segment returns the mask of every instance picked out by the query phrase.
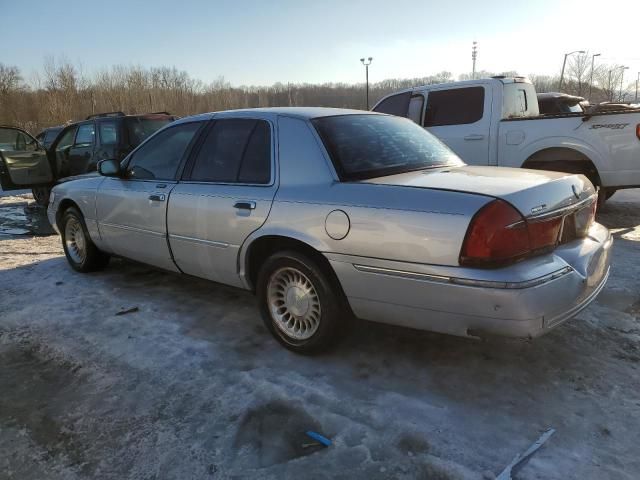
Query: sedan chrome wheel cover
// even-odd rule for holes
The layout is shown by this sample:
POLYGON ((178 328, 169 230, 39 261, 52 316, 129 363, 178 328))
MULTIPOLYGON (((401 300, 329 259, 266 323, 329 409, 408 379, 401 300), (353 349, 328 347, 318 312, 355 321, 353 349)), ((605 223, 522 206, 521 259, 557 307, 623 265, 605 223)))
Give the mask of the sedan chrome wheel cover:
POLYGON ((267 291, 267 299, 271 316, 276 326, 287 336, 295 340, 306 340, 313 336, 319 327, 321 315, 321 309, 319 297, 314 286, 307 276, 297 269, 290 267, 286 267, 278 270, 272 274, 269 280, 267 291))
POLYGON ((86 257, 86 241, 82 227, 80 223, 77 219, 72 217, 66 222, 65 229, 65 243, 68 254, 75 263, 82 263, 86 257))

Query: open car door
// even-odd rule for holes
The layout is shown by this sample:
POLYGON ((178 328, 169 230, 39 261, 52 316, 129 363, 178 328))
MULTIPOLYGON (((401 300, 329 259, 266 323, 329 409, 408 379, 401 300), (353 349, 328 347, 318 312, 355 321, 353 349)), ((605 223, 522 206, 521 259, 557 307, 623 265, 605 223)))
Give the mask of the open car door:
POLYGON ((30 134, 23 130, 15 127, 0 126, 0 184, 3 190, 12 190, 30 188, 52 184, 55 181, 46 150, 30 134))

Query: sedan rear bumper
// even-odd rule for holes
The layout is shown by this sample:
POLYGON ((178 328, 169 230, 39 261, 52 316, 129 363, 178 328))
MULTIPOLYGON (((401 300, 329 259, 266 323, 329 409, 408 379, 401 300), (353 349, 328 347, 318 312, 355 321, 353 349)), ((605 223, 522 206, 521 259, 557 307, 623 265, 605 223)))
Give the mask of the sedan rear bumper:
POLYGON ((536 337, 572 318, 591 303, 604 286, 609 275, 612 238, 608 230, 599 224, 594 224, 586 238, 558 247, 553 253, 530 259, 509 267, 493 270, 485 270, 454 267, 437 267, 331 254, 327 255, 340 281, 354 314, 363 319, 462 336, 500 335, 514 337, 536 337))

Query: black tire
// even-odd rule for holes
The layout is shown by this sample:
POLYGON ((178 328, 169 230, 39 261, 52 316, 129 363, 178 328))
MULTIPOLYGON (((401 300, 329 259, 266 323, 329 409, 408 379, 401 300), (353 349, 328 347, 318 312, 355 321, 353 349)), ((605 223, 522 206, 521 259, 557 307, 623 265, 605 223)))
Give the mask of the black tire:
MULTIPOLYGON (((263 264, 258 274, 256 291, 258 299, 260 311, 266 326, 275 338, 284 346, 290 350, 302 354, 309 354, 318 353, 335 346, 342 337, 349 320, 349 312, 343 295, 339 288, 331 278, 315 261, 304 255, 295 251, 282 251, 271 255, 263 264), (302 274, 310 283, 318 296, 312 295, 312 303, 319 302, 317 328, 308 338, 300 339, 294 338, 285 331, 282 322, 277 321, 271 307, 271 292, 278 290, 278 286, 274 287, 279 274, 296 271, 302 274)), ((293 323, 297 317, 288 316, 293 323)), ((283 309, 287 308, 283 301, 283 309)), ((283 293, 283 298, 288 294, 283 293)), ((285 292, 285 288, 280 291, 285 292)))
POLYGON ((33 187, 32 190, 32 194, 35 201, 37 205, 46 207, 48 205, 50 197, 51 189, 50 187, 33 187))
POLYGON ((109 262, 110 256, 97 248, 90 238, 83 216, 75 207, 70 207, 63 212, 60 227, 61 234, 64 252, 71 267, 78 272, 85 273, 103 269, 109 262), (78 249, 80 234, 82 237, 82 248, 78 249), (83 254, 77 253, 82 250, 83 254))

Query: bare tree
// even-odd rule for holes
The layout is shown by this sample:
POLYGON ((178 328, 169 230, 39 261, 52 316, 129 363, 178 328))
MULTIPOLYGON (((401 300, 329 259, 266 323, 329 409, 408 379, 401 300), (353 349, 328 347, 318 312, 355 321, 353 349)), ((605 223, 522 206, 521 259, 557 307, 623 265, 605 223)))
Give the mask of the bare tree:
POLYGON ((587 94, 591 63, 591 56, 589 52, 584 52, 586 53, 573 55, 569 58, 567 69, 567 80, 565 84, 565 90, 570 92, 579 96, 583 96, 587 94))

